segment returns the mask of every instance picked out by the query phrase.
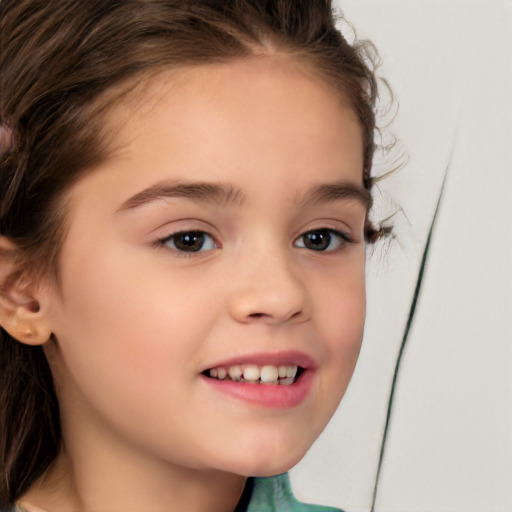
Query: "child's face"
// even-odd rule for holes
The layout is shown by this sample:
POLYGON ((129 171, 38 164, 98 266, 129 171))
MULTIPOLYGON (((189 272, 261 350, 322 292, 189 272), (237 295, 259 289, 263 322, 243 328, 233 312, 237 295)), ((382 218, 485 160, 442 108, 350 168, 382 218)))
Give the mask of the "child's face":
POLYGON ((49 315, 58 345, 47 347, 61 402, 65 438, 72 453, 74 438, 83 446, 103 446, 103 450, 128 450, 133 455, 196 469, 216 469, 246 475, 268 475, 284 471, 297 462, 326 425, 344 393, 359 355, 365 312, 365 251, 363 235, 367 195, 362 186, 362 140, 356 117, 329 88, 286 63, 264 59, 197 68, 146 89, 137 109, 120 108, 111 116, 124 122, 116 140, 124 145, 116 157, 82 179, 70 192, 69 230, 62 249, 60 290, 48 289, 49 315), (205 371, 216 367, 218 376, 236 364, 244 366, 248 377, 264 365, 263 378, 276 379, 274 367, 295 365, 306 368, 298 380, 290 385, 221 381, 204 376, 205 371))

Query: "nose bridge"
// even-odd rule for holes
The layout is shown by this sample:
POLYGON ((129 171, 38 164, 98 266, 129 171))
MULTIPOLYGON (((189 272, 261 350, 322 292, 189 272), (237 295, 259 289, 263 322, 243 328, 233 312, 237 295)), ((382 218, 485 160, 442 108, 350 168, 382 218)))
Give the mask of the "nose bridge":
POLYGON ((303 281, 294 264, 291 249, 279 244, 267 244, 254 245, 252 250, 245 250, 241 253, 235 266, 230 304, 231 315, 239 322, 256 322, 281 323, 292 319, 296 320, 305 319, 309 315, 307 291, 303 281))

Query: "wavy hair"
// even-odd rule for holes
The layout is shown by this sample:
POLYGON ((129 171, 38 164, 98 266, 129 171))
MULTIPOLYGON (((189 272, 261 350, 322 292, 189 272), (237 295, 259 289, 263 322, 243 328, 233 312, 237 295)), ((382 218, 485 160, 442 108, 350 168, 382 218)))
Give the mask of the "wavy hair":
MULTIPOLYGON (((52 273, 58 280, 58 256, 65 233, 65 193, 90 169, 109 155, 109 139, 102 133, 103 117, 137 84, 158 72, 213 62, 224 62, 269 53, 283 54, 304 64, 317 76, 339 91, 357 115, 362 128, 364 151, 363 184, 368 189, 372 187, 371 171, 374 148, 375 116, 374 112, 377 93, 371 47, 363 44, 349 44, 337 28, 337 19, 328 0, 26 0, 0 0, 0 123, 11 132, 13 145, 0 156, 0 234, 11 240, 18 249, 19 275, 52 273)), ((61 441, 59 410, 50 370, 41 347, 31 347, 18 342, 0 328, 0 507, 21 497, 45 471, 57 455, 61 441)), ((372 241, 383 232, 367 221, 366 239, 372 241)))

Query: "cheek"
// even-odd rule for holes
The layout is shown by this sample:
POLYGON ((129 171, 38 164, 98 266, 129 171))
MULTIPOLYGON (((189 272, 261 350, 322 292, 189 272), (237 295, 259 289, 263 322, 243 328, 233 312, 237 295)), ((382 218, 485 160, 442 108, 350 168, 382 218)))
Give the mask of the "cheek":
POLYGON ((209 300, 210 306, 209 310, 202 305, 208 298, 190 291, 196 290, 190 280, 176 276, 169 276, 154 264, 149 264, 145 257, 119 258, 115 252, 104 251, 100 254, 89 253, 87 259, 67 256, 70 263, 62 271, 63 297, 60 308, 56 315, 55 332, 64 361, 71 374, 85 381, 90 379, 89 375, 94 374, 109 382, 114 387, 120 382, 124 388, 132 388, 133 393, 149 393, 163 381, 173 380, 187 368, 193 367, 198 345, 204 337, 204 331, 208 329, 208 319, 204 318, 199 323, 196 310, 209 311, 213 302, 209 300))
POLYGON ((364 268, 364 259, 360 258, 357 264, 351 265, 349 272, 340 272, 338 278, 325 283, 323 287, 319 287, 316 292, 320 297, 316 316, 317 327, 325 344, 323 377, 321 381, 322 391, 336 404, 342 397, 353 373, 359 354, 363 337, 366 308, 366 298, 364 268))
POLYGON ((341 351, 354 345, 360 344, 364 327, 366 308, 365 267, 364 254, 362 250, 354 254, 347 260, 346 265, 340 266, 338 272, 325 276, 322 283, 315 287, 315 295, 317 299, 318 306, 315 313, 325 327, 330 348, 334 351, 341 351))
POLYGON ((185 277, 171 276, 147 262, 146 258, 120 259, 107 251, 96 257, 68 259, 71 263, 62 271, 63 297, 55 314, 55 334, 58 343, 54 369, 58 377, 60 399, 69 422, 79 417, 85 425, 88 418, 100 417, 117 431, 133 439, 143 436, 149 439, 154 438, 153 426, 158 422, 162 429, 171 427, 176 416, 193 402, 194 383, 199 366, 197 359, 211 322, 219 313, 212 308, 212 298, 197 292, 197 284, 185 277), (139 422, 141 415, 147 418, 148 422, 139 422), (199 320, 197 310, 204 312, 199 320))

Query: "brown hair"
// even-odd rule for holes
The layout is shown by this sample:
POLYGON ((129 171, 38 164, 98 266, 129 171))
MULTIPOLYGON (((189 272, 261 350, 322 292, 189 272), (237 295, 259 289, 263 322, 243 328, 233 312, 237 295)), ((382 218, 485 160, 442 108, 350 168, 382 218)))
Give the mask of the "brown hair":
MULTIPOLYGON (((358 116, 362 128, 364 147, 363 183, 366 188, 371 189, 370 171, 374 149, 376 82, 369 55, 364 45, 350 45, 336 28, 330 0, 92 0, 81 2, 74 0, 1 0, 0 5, 0 122, 12 129, 14 148, 0 160, 0 234, 7 237, 17 246, 20 255, 20 269, 58 274, 57 260, 65 229, 63 201, 66 192, 87 170, 107 157, 109 149, 108 138, 102 135, 102 117, 119 99, 127 84, 132 84, 151 73, 182 66, 227 61, 269 52, 285 54, 309 66, 313 72, 340 92, 358 116)), ((58 454, 60 441, 59 410, 48 365, 40 347, 30 347, 16 341, 0 329, 0 506, 11 503, 25 493, 58 454)), ((380 232, 367 222, 366 236, 371 242, 380 232)))

